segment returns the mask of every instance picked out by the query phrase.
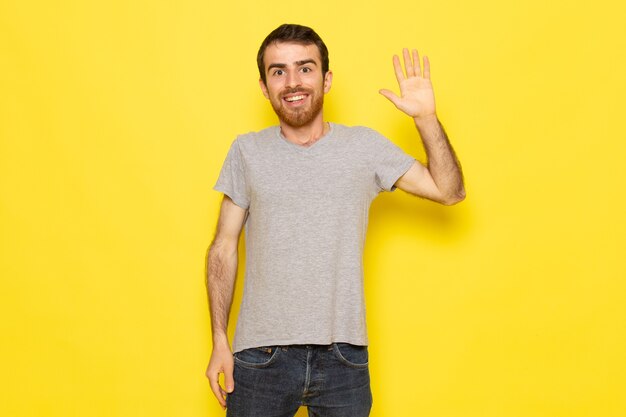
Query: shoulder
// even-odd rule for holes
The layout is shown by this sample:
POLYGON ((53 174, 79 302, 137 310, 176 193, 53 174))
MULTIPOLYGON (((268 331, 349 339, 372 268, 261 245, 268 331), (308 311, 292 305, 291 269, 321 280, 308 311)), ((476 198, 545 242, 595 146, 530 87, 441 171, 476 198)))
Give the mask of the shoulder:
POLYGON ((238 135, 235 141, 239 143, 240 146, 256 143, 276 136, 278 128, 278 126, 270 126, 270 127, 257 131, 253 131, 246 133, 238 135))
POLYGON ((271 126, 258 131, 250 131, 250 132, 238 135, 237 140, 244 142, 252 142, 265 139, 266 138, 275 136, 279 128, 278 126, 271 126))
POLYGON ((370 135, 374 134, 375 135, 380 135, 378 132, 371 128, 365 126, 359 125, 353 126, 343 125, 345 124, 332 123, 333 128, 335 133, 345 135, 355 136, 370 135))
POLYGON ((254 153, 269 146, 275 141, 271 140, 277 137, 278 126, 272 126, 259 131, 254 131, 238 135, 233 142, 231 146, 236 147, 238 151, 244 154, 254 153))
POLYGON ((365 146, 369 143, 387 139, 382 134, 371 128, 362 125, 350 126, 339 124, 333 124, 334 134, 335 135, 343 140, 352 142, 352 144, 365 146))
POLYGON ((389 139, 375 129, 366 126, 359 125, 355 126, 343 126, 343 137, 351 142, 350 144, 358 148, 362 148, 370 155, 374 155, 378 152, 385 150, 391 143, 389 139))

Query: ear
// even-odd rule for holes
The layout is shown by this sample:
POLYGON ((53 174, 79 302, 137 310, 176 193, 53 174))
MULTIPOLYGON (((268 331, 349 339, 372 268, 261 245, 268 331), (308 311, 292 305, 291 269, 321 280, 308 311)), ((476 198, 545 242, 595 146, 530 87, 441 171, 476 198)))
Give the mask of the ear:
POLYGON ((328 93, 330 90, 332 83, 333 74, 332 71, 329 70, 325 75, 324 82, 324 94, 328 93))
POLYGON ((265 96, 266 99, 269 99, 269 93, 267 87, 261 78, 260 80, 259 78, 259 84, 264 96, 265 96))

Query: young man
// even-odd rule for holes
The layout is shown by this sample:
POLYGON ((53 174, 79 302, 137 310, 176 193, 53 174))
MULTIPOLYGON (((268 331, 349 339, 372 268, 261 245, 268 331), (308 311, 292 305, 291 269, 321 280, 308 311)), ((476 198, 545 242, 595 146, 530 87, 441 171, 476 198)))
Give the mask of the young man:
POLYGON ((261 45, 257 59, 261 89, 279 118, 279 126, 240 136, 232 143, 214 189, 224 193, 216 233, 208 255, 207 280, 212 326, 213 350, 206 374, 215 395, 229 417, 260 416, 293 416, 301 405, 307 406, 310 417, 368 416, 372 403, 369 375, 363 282, 362 255, 370 203, 381 192, 398 189, 451 206, 465 198, 461 169, 436 114, 427 57, 422 71, 417 51, 403 50, 404 72, 398 56, 392 58, 401 96, 384 89, 379 92, 414 120, 429 158, 427 168, 378 133, 365 127, 349 127, 323 121, 323 99, 333 83, 325 44, 311 28, 297 25, 282 25, 271 33, 261 45), (227 326, 237 268, 237 242, 244 224, 246 229, 246 266, 243 297, 232 352, 227 337, 227 326), (219 374, 224 373, 224 387, 219 385, 219 374))

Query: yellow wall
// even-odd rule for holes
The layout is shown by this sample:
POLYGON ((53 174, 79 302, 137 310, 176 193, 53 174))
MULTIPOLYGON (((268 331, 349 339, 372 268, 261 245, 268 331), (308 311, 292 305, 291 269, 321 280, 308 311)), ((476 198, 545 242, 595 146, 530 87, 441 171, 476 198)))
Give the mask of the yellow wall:
MULTIPOLYGON (((626 415, 626 270, 624 252, 626 229, 624 100, 626 35, 623 2, 472 1, 318 2, 88 1, 43 2, 12 0, 0 2, 0 299, 1 416, 221 416, 204 375, 210 352, 209 320, 203 281, 204 255, 213 233, 221 195, 211 190, 234 135, 276 123, 273 113, 258 89, 255 55, 262 38, 283 21, 312 25, 328 43, 335 79, 326 103, 330 121, 373 126, 419 159, 424 156, 410 121, 376 92, 383 87, 396 89, 390 57, 408 45, 430 56, 439 114, 463 163, 469 198, 451 209, 395 192, 381 196, 373 204, 365 257, 374 416, 485 417, 614 417, 626 415)), ((242 294, 239 281, 232 321, 242 294)))

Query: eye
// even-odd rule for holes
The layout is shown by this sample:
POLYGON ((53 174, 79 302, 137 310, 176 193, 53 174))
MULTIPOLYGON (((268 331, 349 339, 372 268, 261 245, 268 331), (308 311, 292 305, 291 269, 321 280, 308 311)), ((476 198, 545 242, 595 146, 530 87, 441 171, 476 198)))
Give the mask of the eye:
POLYGON ((307 67, 303 67, 302 70, 302 72, 307 73, 311 72, 312 71, 311 68, 307 67))
POLYGON ((281 69, 277 69, 279 70, 274 71, 273 75, 283 75, 284 73, 285 72, 281 69))

